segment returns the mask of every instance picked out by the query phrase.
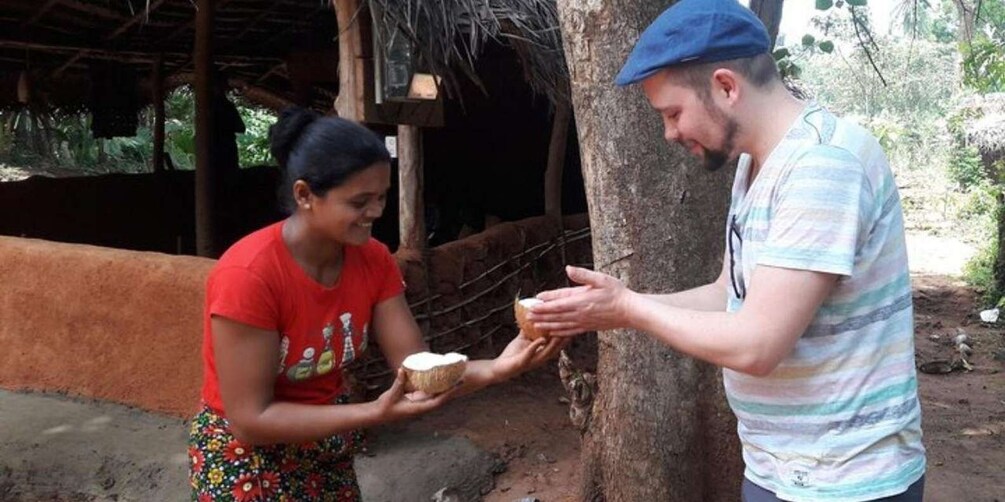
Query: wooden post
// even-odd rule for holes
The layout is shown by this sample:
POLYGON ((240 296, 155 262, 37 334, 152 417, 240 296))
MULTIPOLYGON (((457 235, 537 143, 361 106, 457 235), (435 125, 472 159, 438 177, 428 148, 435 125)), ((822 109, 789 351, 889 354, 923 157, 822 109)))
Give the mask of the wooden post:
POLYGON ((418 126, 399 125, 398 129, 399 205, 400 248, 405 248, 415 250, 423 250, 426 246, 426 232, 424 218, 423 185, 423 155, 421 130, 418 126))
POLYGON ((545 215, 554 216, 561 218, 562 214, 561 198, 562 192, 562 180, 571 110, 571 105, 567 102, 556 104, 549 148, 548 161, 545 173, 544 185, 545 189, 544 197, 545 201, 545 215))
POLYGON ((339 93, 335 101, 334 106, 338 116, 359 122, 364 122, 364 82, 362 44, 362 38, 360 28, 361 17, 357 14, 361 6, 360 0, 332 0, 335 8, 338 32, 339 64, 339 93))
POLYGON ((153 64, 152 71, 152 96, 154 115, 153 140, 153 172, 161 172, 164 170, 165 122, 164 92, 163 55, 158 54, 153 64))
POLYGON ((196 150, 195 200, 196 204, 196 248, 198 256, 216 257, 214 218, 215 207, 215 187, 211 154, 211 134, 213 122, 211 102, 212 96, 212 37, 214 0, 197 0, 196 28, 194 60, 196 73, 195 80, 196 126, 195 136, 196 150))
POLYGON ((778 35, 782 14, 783 0, 751 0, 749 7, 759 18, 765 26, 769 34, 769 38, 772 49, 774 48, 778 35))

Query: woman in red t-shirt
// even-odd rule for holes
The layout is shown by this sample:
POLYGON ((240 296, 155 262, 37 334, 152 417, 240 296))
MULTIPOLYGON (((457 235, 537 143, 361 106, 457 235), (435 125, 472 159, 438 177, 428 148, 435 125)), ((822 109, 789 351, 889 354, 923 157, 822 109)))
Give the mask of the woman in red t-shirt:
POLYGON ((371 225, 383 212, 390 183, 390 155, 376 134, 351 121, 290 108, 270 130, 271 151, 286 172, 291 217, 242 238, 222 256, 208 278, 204 315, 202 411, 191 422, 189 457, 193 500, 360 500, 352 460, 362 429, 431 411, 455 395, 505 380, 555 357, 562 345, 560 340, 531 342, 518 334, 497 359, 469 362, 460 388, 435 396, 409 393, 400 364, 407 355, 427 350, 406 302, 401 274, 387 248, 371 237, 371 225), (375 401, 349 405, 341 368, 361 356, 372 334, 390 367, 398 368, 395 383, 375 401))

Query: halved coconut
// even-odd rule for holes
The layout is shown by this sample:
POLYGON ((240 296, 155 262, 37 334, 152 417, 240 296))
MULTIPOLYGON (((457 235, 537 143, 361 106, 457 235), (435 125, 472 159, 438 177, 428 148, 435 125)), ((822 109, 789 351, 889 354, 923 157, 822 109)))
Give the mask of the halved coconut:
POLYGON ((453 352, 445 354, 439 354, 428 352, 419 352, 406 357, 402 364, 407 376, 413 387, 429 394, 438 394, 446 391, 454 387, 464 374, 466 368, 467 356, 453 352))
POLYGON ((547 337, 549 333, 541 330, 537 330, 531 322, 527 321, 526 315, 530 307, 543 303, 543 301, 536 298, 525 298, 516 300, 514 304, 514 310, 516 322, 518 326, 523 332, 524 336, 530 340, 534 340, 541 337, 547 337))

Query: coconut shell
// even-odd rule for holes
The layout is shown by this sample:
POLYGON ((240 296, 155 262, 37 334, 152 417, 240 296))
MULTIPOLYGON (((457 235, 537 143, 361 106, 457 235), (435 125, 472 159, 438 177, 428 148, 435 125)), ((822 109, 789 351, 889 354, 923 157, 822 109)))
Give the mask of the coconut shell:
POLYGON ((521 304, 518 298, 514 303, 514 312, 517 325, 527 339, 534 340, 543 337, 549 336, 549 332, 536 329, 533 324, 526 319, 528 309, 521 304))
POLYGON ((410 369, 406 366, 403 366, 409 381, 415 389, 420 390, 428 394, 438 394, 451 389, 459 382, 465 371, 466 367, 466 359, 453 363, 437 366, 427 370, 420 370, 410 369))

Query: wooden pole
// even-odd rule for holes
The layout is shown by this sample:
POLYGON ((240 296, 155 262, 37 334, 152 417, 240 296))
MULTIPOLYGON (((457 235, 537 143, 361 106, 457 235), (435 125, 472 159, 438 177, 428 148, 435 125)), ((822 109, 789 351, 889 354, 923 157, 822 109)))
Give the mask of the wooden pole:
POLYGON ((778 35, 782 13, 783 0, 751 0, 749 7, 759 18, 765 26, 769 34, 769 38, 772 49, 774 48, 778 35))
POLYGON ((364 108, 363 104, 364 88, 362 50, 362 38, 359 26, 360 20, 358 14, 361 5, 360 0, 331 0, 334 4, 339 34, 338 38, 339 60, 339 92, 334 105, 338 116, 351 120, 362 122, 364 118, 364 108))
POLYGON ((548 160, 544 182, 545 214, 549 216, 562 217, 562 180, 571 110, 571 105, 567 102, 563 102, 556 105, 549 147, 548 160))
POLYGON ((421 129, 417 126, 405 125, 399 125, 398 130, 399 206, 400 248, 416 250, 423 250, 426 246, 426 232, 424 218, 423 183, 423 157, 421 129))
POLYGON ((163 55, 158 55, 155 60, 152 71, 152 95, 154 115, 153 140, 153 172, 161 172, 164 168, 165 124, 164 89, 164 74, 163 55))
POLYGON ((212 35, 215 0, 197 0, 196 29, 194 56, 196 74, 195 81, 196 125, 195 135, 196 151, 195 197, 196 208, 196 251, 199 256, 216 257, 214 215, 215 187, 211 154, 211 135, 213 120, 211 109, 212 91, 212 35))

